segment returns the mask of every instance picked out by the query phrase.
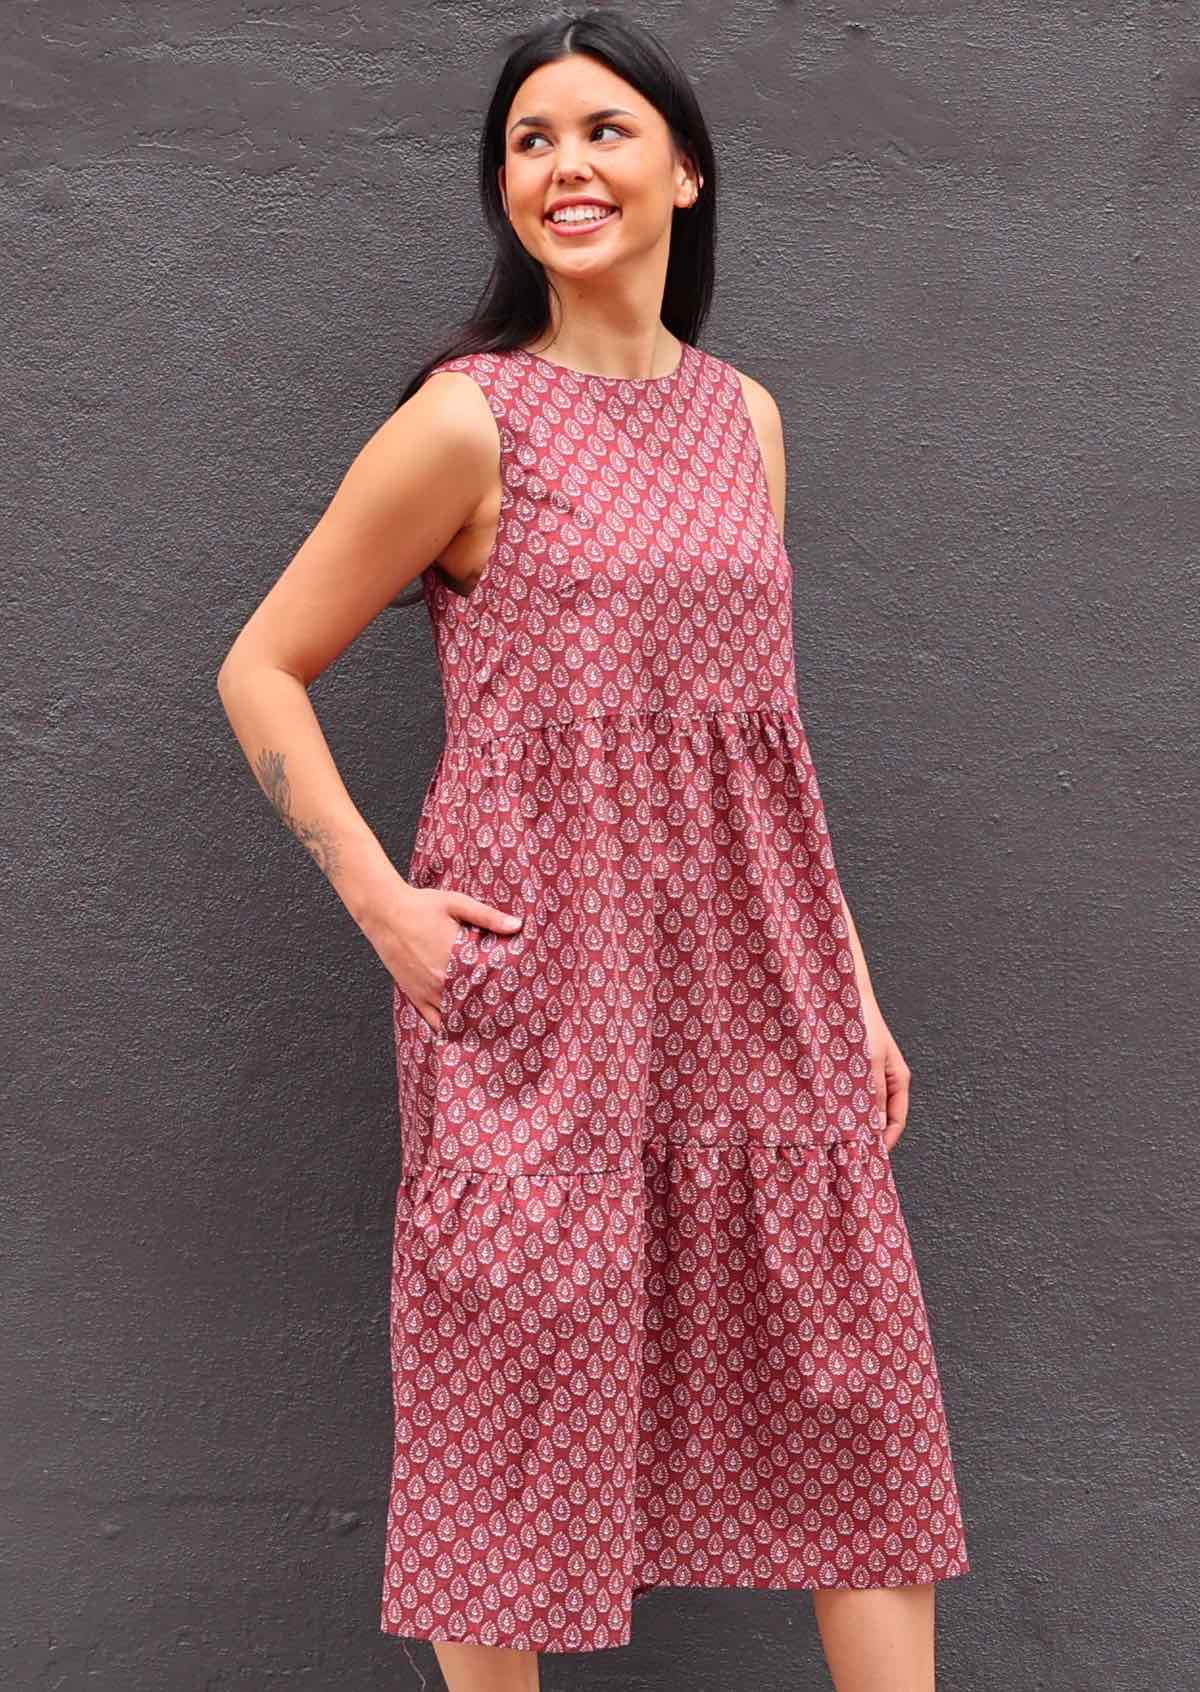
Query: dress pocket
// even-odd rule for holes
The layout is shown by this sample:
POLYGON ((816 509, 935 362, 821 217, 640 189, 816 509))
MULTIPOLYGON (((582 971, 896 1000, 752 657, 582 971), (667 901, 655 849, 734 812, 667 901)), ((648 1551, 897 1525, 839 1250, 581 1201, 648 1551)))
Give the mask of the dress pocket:
POLYGON ((440 1005, 440 1026, 437 1036, 438 1043, 465 1040, 472 1045, 489 1042, 511 1028, 518 1016, 531 962, 528 910, 521 927, 510 933, 463 923, 448 960, 440 1005))
POLYGON ((505 947, 511 944, 510 938, 494 931, 463 922, 455 939, 448 959, 439 1009, 440 1017, 439 1042, 460 1038, 471 1019, 471 1010, 480 988, 488 975, 503 958, 505 947))
POLYGON ((447 960, 439 1005, 439 1026, 438 1037, 444 1039, 448 1037, 447 1023, 458 1001, 458 980, 463 950, 470 936, 470 925, 457 919, 458 925, 447 960))

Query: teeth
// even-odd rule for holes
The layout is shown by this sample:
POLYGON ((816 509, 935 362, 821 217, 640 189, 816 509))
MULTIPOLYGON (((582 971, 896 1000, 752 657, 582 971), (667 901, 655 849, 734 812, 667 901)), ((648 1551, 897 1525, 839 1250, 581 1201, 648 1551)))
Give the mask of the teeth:
POLYGON ((574 222, 597 221, 612 214, 610 209, 591 208, 579 209, 569 208, 565 211, 552 213, 551 221, 558 222, 574 222))

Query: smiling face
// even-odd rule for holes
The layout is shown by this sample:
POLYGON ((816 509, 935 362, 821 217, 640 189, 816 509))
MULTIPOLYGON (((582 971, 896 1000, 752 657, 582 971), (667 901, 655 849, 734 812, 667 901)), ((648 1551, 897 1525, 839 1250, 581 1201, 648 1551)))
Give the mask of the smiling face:
POLYGON ((499 174, 500 189, 512 225, 526 250, 548 270, 579 279, 669 245, 672 214, 675 208, 693 203, 697 182, 686 161, 677 156, 670 132, 660 113, 624 80, 595 59, 577 53, 542 66, 521 84, 506 117, 506 162, 499 174), (560 222, 548 214, 573 202, 580 204, 560 222))

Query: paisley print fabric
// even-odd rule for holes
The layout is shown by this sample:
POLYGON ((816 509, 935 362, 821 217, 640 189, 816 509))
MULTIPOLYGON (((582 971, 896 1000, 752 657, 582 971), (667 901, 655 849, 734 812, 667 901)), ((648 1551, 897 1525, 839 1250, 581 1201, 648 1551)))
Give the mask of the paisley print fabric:
POLYGON ((839 880, 795 688, 791 570, 736 370, 690 345, 673 374, 635 381, 582 374, 520 350, 447 360, 481 387, 499 427, 503 494, 497 539, 476 588, 465 598, 432 566, 422 579, 444 681, 446 741, 423 804, 407 878, 464 891, 524 917, 512 936, 463 925, 453 946, 437 1033, 396 987, 393 1004, 404 1167, 396 1198, 390 1329, 395 1434, 380 1620, 387 1634, 569 1653, 628 1644, 633 1597, 658 1586, 875 1587, 943 1579, 969 1569, 930 1325, 869 1081, 868 1050, 839 880))

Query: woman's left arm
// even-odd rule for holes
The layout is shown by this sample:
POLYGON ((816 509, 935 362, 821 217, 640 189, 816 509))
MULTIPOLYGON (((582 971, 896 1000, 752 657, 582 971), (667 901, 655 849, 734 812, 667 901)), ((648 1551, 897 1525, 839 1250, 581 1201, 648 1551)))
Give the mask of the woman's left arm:
POLYGON ((884 1142, 889 1154, 906 1127, 911 1072, 882 1015, 874 992, 858 932, 843 888, 842 901, 848 929, 865 1024, 871 1064, 871 1081, 876 1100, 886 1113, 884 1142))
MULTIPOLYGON (((887 1112, 883 1139, 889 1154, 903 1131, 907 1118, 910 1071, 882 1016, 874 994, 860 940, 843 889, 843 900, 866 1027, 871 1064, 871 1082, 877 1103, 887 1112)), ((786 457, 781 415, 772 395, 761 383, 737 371, 762 457, 771 503, 781 534, 784 526, 786 499, 786 457)))

